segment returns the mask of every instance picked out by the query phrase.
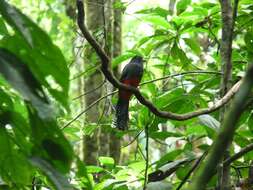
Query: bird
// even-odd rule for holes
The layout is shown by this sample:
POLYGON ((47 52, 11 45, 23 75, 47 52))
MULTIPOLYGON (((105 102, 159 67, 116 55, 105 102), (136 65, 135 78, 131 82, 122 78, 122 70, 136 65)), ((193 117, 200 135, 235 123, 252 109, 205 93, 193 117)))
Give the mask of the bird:
MULTIPOLYGON (((121 75, 120 80, 121 83, 134 87, 138 87, 143 75, 143 64, 144 60, 142 56, 136 55, 130 61, 124 68, 121 75)), ((128 129, 128 116, 129 102, 132 95, 132 92, 125 90, 120 89, 118 95, 118 100, 116 106, 116 112, 114 122, 114 126, 115 124, 116 128, 123 131, 128 129)))

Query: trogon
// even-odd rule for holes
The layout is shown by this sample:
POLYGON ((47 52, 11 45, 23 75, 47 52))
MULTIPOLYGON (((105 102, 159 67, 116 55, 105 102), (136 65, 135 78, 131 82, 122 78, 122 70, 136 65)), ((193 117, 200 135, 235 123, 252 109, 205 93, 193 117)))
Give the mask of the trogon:
MULTIPOLYGON (((124 68, 121 75, 120 82, 126 85, 131 85, 129 86, 137 87, 139 84, 141 80, 143 73, 143 65, 144 59, 140 56, 136 56, 131 59, 131 60, 124 68)), ((118 129, 122 130, 126 130, 128 127, 128 116, 129 102, 132 95, 132 93, 128 91, 124 90, 119 90, 119 96, 118 101, 116 107, 116 117, 114 123, 118 129)))

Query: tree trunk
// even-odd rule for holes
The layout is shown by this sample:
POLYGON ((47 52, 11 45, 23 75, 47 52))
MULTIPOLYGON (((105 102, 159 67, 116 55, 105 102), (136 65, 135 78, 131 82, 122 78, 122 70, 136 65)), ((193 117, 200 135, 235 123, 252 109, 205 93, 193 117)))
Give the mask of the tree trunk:
MULTIPOLYGON (((103 31, 103 14, 101 14, 103 11, 103 0, 85 0, 85 18, 86 24, 91 33, 96 37, 97 37, 98 32, 103 31)), ((83 155, 85 163, 93 165, 97 165, 98 164, 97 160, 99 153, 98 154, 99 148, 99 144, 98 125, 94 133, 90 136, 85 136, 83 142, 83 155)), ((84 92, 87 92, 91 90, 96 88, 96 87, 103 82, 103 78, 100 72, 97 70, 87 78, 84 78, 84 92)), ((95 65, 100 64, 100 61, 92 49, 89 45, 85 45, 88 46, 84 50, 84 69, 87 70, 91 65, 95 65)), ((97 125, 98 119, 100 114, 99 110, 99 104, 97 104, 87 111, 85 117, 85 123, 84 127, 88 127, 92 125, 97 125)), ((88 94, 84 97, 85 107, 89 106, 93 102, 101 97, 102 93, 101 88, 88 94)), ((103 40, 97 38, 101 45, 103 45, 103 40)))
MULTIPOLYGON (((234 36, 230 33, 233 32, 233 16, 232 4, 230 0, 225 0, 225 1, 221 3, 223 25, 222 36, 221 51, 220 49, 221 55, 221 65, 222 63, 221 69, 224 74, 221 80, 221 97, 223 97, 231 87, 232 86, 231 82, 232 76, 232 63, 231 59, 232 49, 231 50, 232 44, 232 39, 228 39, 234 36)), ((230 172, 230 166, 225 167, 221 166, 218 173, 218 177, 219 181, 218 188, 221 190, 226 190, 230 189, 231 185, 230 172)), ((229 105, 223 107, 220 112, 220 122, 223 123, 225 113, 228 108, 229 105)), ((230 147, 228 147, 225 153, 224 160, 228 159, 230 156, 230 147)))
MULTIPOLYGON (((113 49, 112 56, 115 57, 119 56, 121 54, 122 50, 122 14, 121 10, 117 9, 114 9, 113 14, 113 37, 112 35, 113 41, 113 49)), ((121 148, 120 150, 121 145, 120 140, 115 134, 111 133, 110 134, 110 148, 109 153, 110 151, 110 156, 113 157, 116 163, 119 163, 121 148)), ((119 76, 119 72, 117 67, 114 71, 115 76, 119 76)), ((113 0, 113 2, 116 2, 116 0, 113 0)))
MULTIPOLYGON (((120 10, 116 10, 112 9, 114 0, 98 0, 95 2, 91 0, 87 0, 86 3, 86 21, 88 29, 92 32, 97 32, 102 33, 103 38, 98 39, 100 43, 105 50, 109 57, 112 58, 121 54, 121 14, 120 10)), ((86 163, 91 164, 97 164, 97 160, 98 156, 112 156, 117 164, 120 157, 120 140, 113 134, 107 132, 104 126, 100 126, 100 122, 104 121, 112 115, 111 106, 111 97, 108 97, 103 103, 100 107, 98 105, 93 107, 86 115, 86 121, 90 123, 94 123, 98 125, 97 130, 92 137, 85 137, 84 144, 84 159, 86 163)), ((92 93, 85 97, 86 105, 90 105, 93 101, 101 97, 103 93, 105 94, 109 93, 113 91, 113 86, 108 82, 106 82, 103 90, 97 90, 96 93, 92 93)), ((96 71, 92 76, 85 80, 85 92, 95 88, 102 83, 102 77, 100 73, 96 71)), ((87 51, 86 56, 89 61, 91 52, 87 51)), ((100 60, 97 61, 100 63, 100 60)))

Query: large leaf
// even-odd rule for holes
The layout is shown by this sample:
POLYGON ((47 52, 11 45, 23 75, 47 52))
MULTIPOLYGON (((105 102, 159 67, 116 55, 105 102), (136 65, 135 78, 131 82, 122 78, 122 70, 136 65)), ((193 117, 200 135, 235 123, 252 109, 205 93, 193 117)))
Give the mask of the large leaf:
POLYGON ((26 101, 30 101, 34 107, 35 107, 38 112, 40 117, 46 119, 52 118, 53 117, 52 110, 49 104, 48 103, 41 86, 30 71, 28 67, 17 57, 12 53, 7 50, 0 48, 0 72, 3 76, 23 97, 26 101))
POLYGON ((215 118, 210 115, 206 114, 198 116, 199 121, 200 119, 201 124, 202 124, 213 130, 213 131, 217 133, 220 127, 220 122, 215 119, 215 118))
POLYGON ((30 57, 26 62, 38 80, 43 84, 47 84, 46 86, 49 88, 49 92, 60 102, 67 108, 67 103, 69 84, 69 71, 64 57, 61 52, 59 48, 52 43, 48 35, 26 16, 20 12, 20 11, 3 0, 0 0, 0 12, 5 20, 14 28, 16 32, 22 36, 17 43, 17 37, 6 42, 0 45, 12 51, 23 59, 23 57, 30 57), (50 87, 50 89, 48 83, 53 83, 57 84, 54 88, 50 87))
POLYGON ((56 121, 54 120, 43 120, 39 117, 38 116, 37 112, 30 106, 28 106, 30 123, 32 127, 33 140, 35 145, 34 148, 33 155, 49 161, 51 165, 55 167, 59 172, 65 173, 69 172, 70 168, 73 158, 73 152, 72 148, 70 144, 64 136, 62 132, 57 125, 56 121))

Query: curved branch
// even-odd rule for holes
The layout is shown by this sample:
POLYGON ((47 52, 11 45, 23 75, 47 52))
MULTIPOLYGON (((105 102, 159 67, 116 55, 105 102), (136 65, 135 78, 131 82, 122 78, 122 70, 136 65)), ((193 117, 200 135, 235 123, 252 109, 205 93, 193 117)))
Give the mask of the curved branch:
POLYGON ((119 89, 122 89, 130 91, 133 93, 140 103, 147 107, 153 113, 157 116, 164 118, 175 120, 179 120, 180 121, 190 119, 203 114, 207 114, 217 110, 218 109, 228 102, 232 97, 236 91, 233 91, 232 94, 228 95, 228 97, 224 96, 220 101, 211 107, 205 109, 201 109, 193 112, 183 114, 179 114, 163 111, 159 109, 151 102, 144 97, 138 89, 124 84, 119 82, 113 74, 111 70, 109 68, 110 59, 107 55, 103 49, 99 44, 92 36, 89 32, 87 28, 84 24, 84 9, 83 5, 82 0, 77 0, 78 18, 78 25, 83 35, 91 46, 93 47, 97 54, 100 58, 102 63, 101 66, 101 70, 105 76, 108 81, 115 87, 119 89))

